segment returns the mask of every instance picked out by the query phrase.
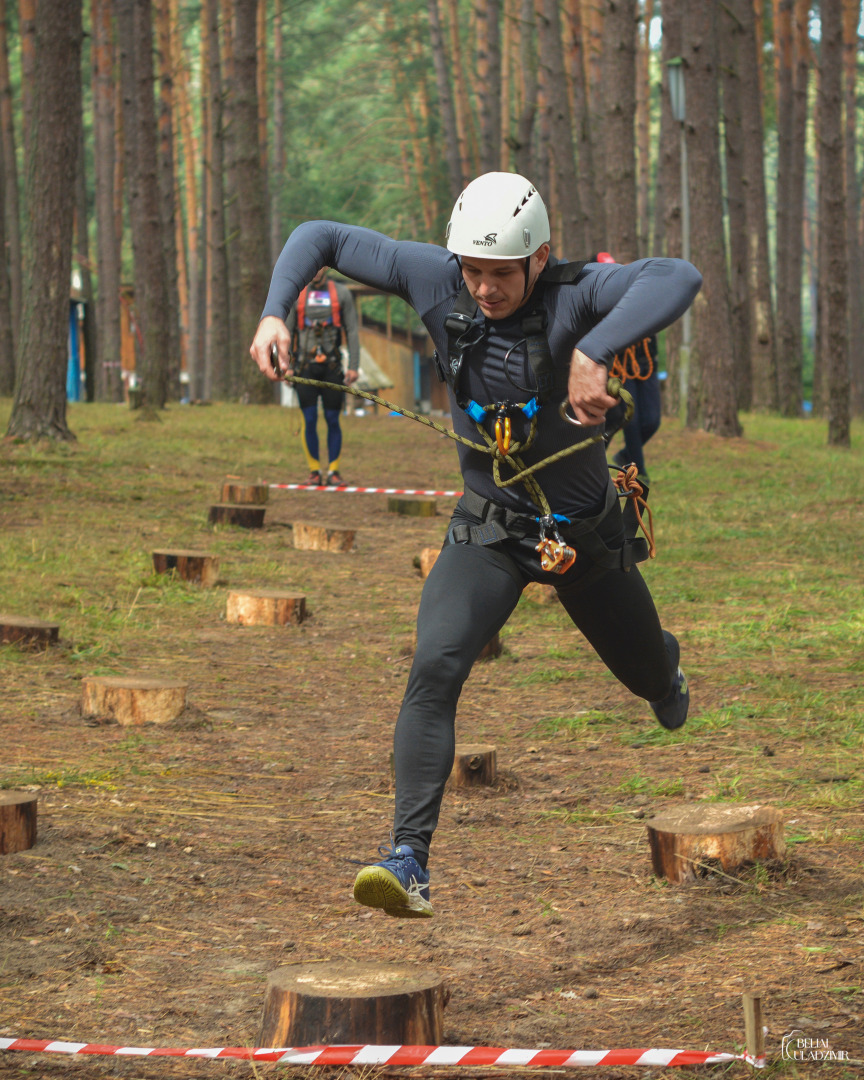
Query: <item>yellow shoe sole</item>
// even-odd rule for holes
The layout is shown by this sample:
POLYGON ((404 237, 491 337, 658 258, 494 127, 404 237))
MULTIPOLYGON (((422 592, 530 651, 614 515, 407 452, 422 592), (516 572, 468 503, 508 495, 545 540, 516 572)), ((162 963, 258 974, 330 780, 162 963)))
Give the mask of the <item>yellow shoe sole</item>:
POLYGON ((431 904, 416 893, 407 892, 392 873, 380 866, 369 866, 360 871, 355 881, 353 892, 355 901, 362 905, 383 910, 388 915, 399 918, 432 918, 433 912, 431 904))

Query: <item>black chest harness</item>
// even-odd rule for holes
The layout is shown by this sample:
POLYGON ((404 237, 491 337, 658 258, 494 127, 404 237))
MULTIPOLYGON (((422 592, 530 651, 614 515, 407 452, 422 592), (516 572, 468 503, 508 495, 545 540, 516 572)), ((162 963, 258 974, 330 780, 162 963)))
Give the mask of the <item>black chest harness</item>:
MULTIPOLYGON (((547 316, 543 300, 546 286, 574 284, 586 263, 577 261, 549 267, 539 276, 531 301, 521 319, 521 338, 516 345, 524 344, 535 387, 521 387, 508 373, 509 350, 504 358, 504 372, 516 390, 529 395, 528 402, 499 401, 482 406, 463 392, 461 375, 466 355, 485 338, 486 324, 476 321, 478 307, 464 285, 449 316, 444 320, 449 345, 446 362, 436 352, 435 363, 439 379, 449 384, 458 405, 475 423, 493 458, 493 476, 497 486, 504 487, 521 480, 541 514, 535 520, 539 525, 541 569, 563 574, 574 564, 577 553, 562 537, 558 525, 570 526, 565 530, 592 561, 606 569, 626 569, 649 556, 646 541, 629 537, 621 549, 609 549, 597 533, 597 526, 618 503, 613 495, 600 515, 575 522, 553 512, 534 475, 534 469, 555 460, 555 456, 528 469, 517 455, 534 442, 540 407, 565 397, 569 369, 555 369, 547 335, 547 316), (532 424, 524 443, 511 443, 511 416, 520 411, 532 424), (503 459, 517 474, 504 481, 500 475, 500 464, 503 459), (495 413, 495 439, 490 436, 484 425, 488 413, 495 413)), ((452 532, 454 542, 494 543, 526 536, 533 520, 492 503, 466 488, 463 505, 484 520, 482 526, 457 525, 452 532)), ((586 445, 605 438, 601 435, 586 441, 586 445)))

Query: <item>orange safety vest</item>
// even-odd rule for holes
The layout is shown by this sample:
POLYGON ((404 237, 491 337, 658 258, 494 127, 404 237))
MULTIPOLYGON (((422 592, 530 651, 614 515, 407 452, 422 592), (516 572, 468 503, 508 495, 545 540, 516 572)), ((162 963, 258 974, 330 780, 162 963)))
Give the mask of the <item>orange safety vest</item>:
MULTIPOLYGON (((341 312, 335 282, 328 280, 326 284, 330 300, 332 325, 341 329, 341 312)), ((309 288, 308 286, 302 290, 297 302, 297 331, 305 329, 305 312, 309 288)))

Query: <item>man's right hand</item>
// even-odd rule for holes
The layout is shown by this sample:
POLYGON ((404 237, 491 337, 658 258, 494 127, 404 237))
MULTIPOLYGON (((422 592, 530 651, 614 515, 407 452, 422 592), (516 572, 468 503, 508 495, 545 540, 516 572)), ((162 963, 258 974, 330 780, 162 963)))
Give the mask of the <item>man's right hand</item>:
POLYGON ((260 322, 250 348, 250 355, 263 374, 272 381, 279 381, 283 376, 292 374, 290 351, 290 338, 285 322, 276 316, 266 316, 260 322), (276 354, 275 361, 270 356, 274 345, 276 354))

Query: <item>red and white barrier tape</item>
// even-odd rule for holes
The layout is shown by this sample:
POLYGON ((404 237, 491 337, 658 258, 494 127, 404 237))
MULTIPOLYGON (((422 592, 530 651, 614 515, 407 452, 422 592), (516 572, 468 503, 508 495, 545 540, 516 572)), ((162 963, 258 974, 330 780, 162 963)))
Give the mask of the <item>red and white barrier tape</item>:
POLYGON ((441 490, 407 489, 349 486, 350 485, 332 486, 311 485, 303 484, 285 484, 269 483, 269 488, 281 490, 303 490, 325 492, 396 494, 400 495, 452 496, 459 497, 464 493, 459 490, 441 490))
POLYGON ((760 1068, 765 1067, 765 1059, 743 1055, 664 1049, 572 1050, 541 1050, 486 1047, 386 1045, 346 1045, 291 1048, 148 1048, 30 1039, 0 1039, 0 1050, 9 1050, 107 1056, 192 1057, 268 1061, 286 1065, 389 1065, 398 1066, 445 1065, 460 1066, 471 1065, 561 1067, 600 1066, 655 1066, 665 1067, 722 1064, 738 1060, 760 1068))

